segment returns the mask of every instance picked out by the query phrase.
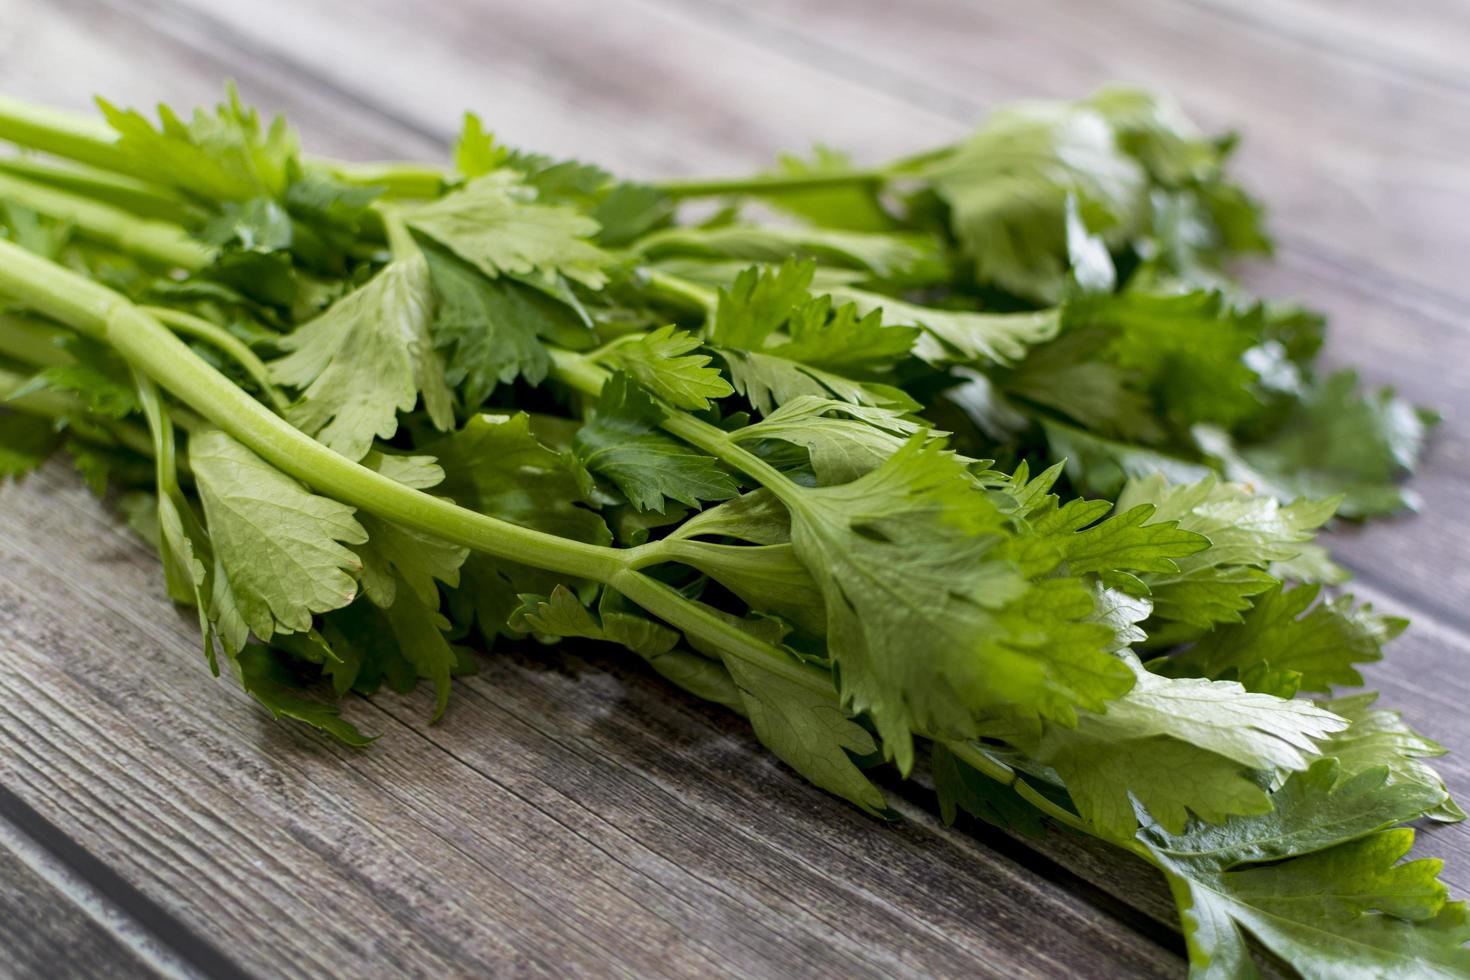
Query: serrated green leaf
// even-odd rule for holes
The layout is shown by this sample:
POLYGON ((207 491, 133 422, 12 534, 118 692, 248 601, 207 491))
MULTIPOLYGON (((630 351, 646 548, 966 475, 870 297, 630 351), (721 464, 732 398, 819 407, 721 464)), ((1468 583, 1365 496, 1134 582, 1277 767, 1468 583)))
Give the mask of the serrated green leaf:
POLYGON ((1469 929, 1463 904, 1446 902, 1446 888, 1436 880, 1440 861, 1396 863, 1412 845, 1413 831, 1382 829, 1418 816, 1437 798, 1419 785, 1386 783, 1387 770, 1379 768, 1344 777, 1335 759, 1325 759, 1291 778, 1273 795, 1270 812, 1176 835, 1154 828, 1138 835, 1168 875, 1184 924, 1193 976, 1226 978, 1255 973, 1245 938, 1247 933, 1305 977, 1384 976, 1451 977, 1470 971, 1469 929))
POLYGON ((819 691, 728 654, 723 660, 738 687, 754 730, 763 744, 813 784, 874 814, 882 814, 887 807, 882 793, 853 762, 850 754, 869 756, 878 749, 870 733, 845 715, 835 690, 819 691))
POLYGON ((726 500, 739 494, 738 484, 712 457, 703 455, 657 429, 663 415, 646 393, 630 382, 626 375, 616 371, 604 385, 598 405, 588 422, 578 430, 573 444, 579 460, 590 470, 611 480, 637 509, 663 511, 667 498, 695 508, 702 501, 726 500))
POLYGON ((600 362, 620 369, 655 396, 677 408, 702 411, 708 408, 711 400, 723 398, 733 393, 733 389, 716 368, 709 367, 711 355, 691 353, 701 346, 699 339, 669 324, 629 342, 618 344, 599 357, 600 362))
POLYGON ((535 190, 521 182, 511 170, 499 170, 470 181, 463 188, 405 213, 405 220, 416 231, 431 238, 492 278, 506 275, 531 279, 544 287, 553 286, 561 275, 596 290, 606 281, 607 256, 588 240, 599 231, 596 222, 570 207, 537 203, 535 190))
POLYGON ((1022 359, 1031 348, 1052 339, 1060 328, 1060 312, 1054 309, 1017 313, 994 313, 932 308, 849 287, 835 287, 830 292, 837 303, 850 303, 863 315, 880 312, 883 322, 889 325, 920 328, 923 332, 914 345, 913 351, 916 356, 935 366, 963 363, 982 367, 1010 365, 1022 359))
POLYGON ((1321 587, 1309 584, 1286 590, 1279 585, 1257 597, 1241 623, 1219 625, 1188 650, 1166 661, 1167 673, 1176 676, 1219 677, 1229 669, 1240 675, 1261 665, 1297 673, 1301 690, 1326 691, 1335 686, 1359 686, 1364 680, 1355 665, 1381 660, 1383 646, 1407 626, 1407 620, 1373 614, 1371 605, 1355 605, 1351 596, 1340 596, 1317 603, 1321 587))
POLYGON ((1075 579, 1032 585, 997 549, 1004 540, 1005 520, 959 461, 918 436, 879 468, 848 484, 804 490, 792 513, 792 543, 826 598, 829 650, 840 669, 844 703, 873 717, 887 751, 905 772, 912 765, 912 731, 958 740, 975 737, 977 715, 1002 705, 1070 721, 1075 704, 1098 706, 1132 686, 1132 672, 1108 652, 1112 630, 1084 619, 1094 610, 1090 593, 1075 579))
POLYGON ((400 243, 392 260, 365 285, 334 302, 327 311, 281 339, 281 346, 290 353, 270 363, 272 380, 299 389, 300 396, 287 412, 291 422, 350 459, 359 459, 371 448, 374 438, 390 438, 398 429, 398 414, 412 411, 421 396, 432 423, 441 430, 453 426, 451 395, 444 378, 444 366, 429 334, 434 299, 427 260, 412 243, 400 243))
POLYGON ((1140 669, 1136 685, 1098 713, 1082 713, 1074 729, 1053 725, 1027 754, 1058 771, 1082 816, 1111 836, 1129 838, 1137 826, 1133 800, 1170 833, 1183 832, 1191 813, 1208 823, 1219 823, 1230 815, 1267 813, 1272 803, 1253 775, 1305 769, 1316 755, 1318 741, 1347 727, 1347 722, 1307 702, 1253 693, 1232 682, 1160 678, 1140 669))
POLYGON ((228 100, 211 113, 198 109, 187 123, 166 106, 158 106, 160 125, 156 127, 137 111, 119 109, 99 97, 97 103, 109 125, 119 134, 115 146, 127 157, 134 172, 215 201, 238 201, 261 195, 280 196, 295 165, 298 149, 295 135, 279 117, 264 129, 257 111, 243 107, 233 86, 228 87, 228 100))
POLYGON ((242 687, 277 718, 290 718, 321 730, 349 745, 360 746, 371 744, 377 736, 366 736, 352 723, 342 718, 338 708, 312 699, 297 691, 288 672, 278 663, 270 650, 257 644, 243 649, 233 661, 237 665, 242 687))
MULTIPOLYGON (((188 455, 201 500, 216 561, 214 608, 241 622, 262 641, 277 633, 311 629, 313 614, 346 606, 356 597, 361 561, 345 544, 362 544, 368 537, 349 506, 315 495, 220 431, 210 430, 191 436, 188 455)), ((236 648, 244 644, 237 627, 225 629, 236 648)))
POLYGON ((491 278, 442 249, 429 245, 423 250, 429 264, 436 300, 432 331, 435 346, 445 353, 445 381, 451 385, 462 385, 467 406, 481 406, 497 385, 508 384, 521 377, 534 386, 545 379, 550 363, 544 341, 586 331, 571 309, 540 291, 507 277, 491 278))

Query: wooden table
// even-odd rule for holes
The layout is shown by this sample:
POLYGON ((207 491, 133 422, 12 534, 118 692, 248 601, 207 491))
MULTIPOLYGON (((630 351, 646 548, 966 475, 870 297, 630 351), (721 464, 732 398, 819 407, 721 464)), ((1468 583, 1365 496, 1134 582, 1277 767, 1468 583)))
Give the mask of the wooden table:
MULTIPOLYGON (((62 464, 0 492, 0 974, 282 976, 486 975, 1181 976, 1181 945, 1166 894, 1144 867, 1070 838, 1025 844, 981 826, 942 827, 921 787, 890 786, 904 822, 886 827, 803 783, 757 747, 740 720, 687 699, 642 670, 542 651, 498 651, 432 727, 425 696, 352 703, 350 717, 384 736, 371 750, 352 751, 265 718, 230 682, 213 682, 199 656, 193 620, 168 604, 156 562, 62 464)), ((1173 91, 1204 124, 1243 126, 1242 172, 1270 204, 1281 243, 1277 263, 1249 274, 1262 292, 1306 299, 1334 316, 1330 355, 1449 413, 1417 485, 1427 513, 1333 536, 1361 597, 1416 621, 1369 682, 1454 752, 1442 765, 1453 789, 1470 797, 1470 450, 1470 170, 1470 10, 1459 0, 1424 0, 1389 12, 1370 0, 1127 2, 1120 0, 703 0, 249 0, 0 0, 0 91, 80 108, 95 91, 126 105, 212 103, 229 76, 262 108, 287 111, 314 151, 350 157, 440 157, 469 106, 513 144, 588 157, 635 177, 747 170, 817 140, 874 160, 959 136, 995 103, 1021 97, 1074 97, 1116 78, 1173 91)), ((1446 856, 1451 887, 1470 894, 1470 831, 1461 825, 1426 832, 1420 850, 1446 856)))

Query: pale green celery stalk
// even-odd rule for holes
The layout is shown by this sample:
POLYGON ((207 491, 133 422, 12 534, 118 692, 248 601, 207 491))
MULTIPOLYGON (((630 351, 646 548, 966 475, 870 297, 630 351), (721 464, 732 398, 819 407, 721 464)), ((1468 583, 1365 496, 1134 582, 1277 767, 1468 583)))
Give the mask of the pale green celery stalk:
POLYGON ((103 169, 145 179, 150 175, 116 145, 117 136, 106 124, 84 115, 32 104, 0 95, 0 139, 103 169))
POLYGON ((310 161, 311 165, 344 182, 361 187, 382 187, 385 197, 407 199, 429 199, 438 197, 452 180, 452 176, 431 165, 409 162, 354 163, 323 158, 315 158, 310 161))
POLYGON ((196 270, 214 260, 214 250, 189 236, 183 229, 172 223, 143 218, 124 210, 43 184, 0 172, 0 199, 24 206, 44 215, 71 223, 85 237, 125 252, 166 265, 196 270))
POLYGON ((61 333, 56 327, 38 320, 14 314, 0 314, 0 354, 38 367, 47 367, 68 363, 72 358, 57 344, 61 333))
POLYGON ((644 267, 639 270, 651 292, 674 305, 703 314, 707 317, 712 316, 717 306, 718 295, 716 291, 678 276, 660 270, 644 267))
POLYGON ((653 186, 674 198, 685 198, 747 194, 775 195, 784 192, 800 192, 854 185, 878 185, 890 178, 888 168, 872 168, 833 172, 824 172, 793 174, 760 174, 743 177, 662 181, 653 186))
POLYGON ((171 190, 123 175, 80 164, 58 166, 28 157, 0 157, 0 171, 113 205, 142 216, 183 223, 203 213, 171 190))
POLYGON ((207 320, 184 312, 162 307, 145 306, 141 309, 178 333, 205 341, 233 359, 261 389, 276 412, 284 412, 288 401, 272 383, 266 365, 245 343, 223 328, 207 320))

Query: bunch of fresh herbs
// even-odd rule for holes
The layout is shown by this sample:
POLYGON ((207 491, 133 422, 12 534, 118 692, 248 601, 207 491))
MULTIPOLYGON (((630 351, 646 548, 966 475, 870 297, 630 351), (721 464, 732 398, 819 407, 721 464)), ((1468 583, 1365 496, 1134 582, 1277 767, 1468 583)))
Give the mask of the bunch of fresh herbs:
POLYGON ((637 185, 588 165, 508 149, 469 116, 449 168, 305 158, 291 129, 239 104, 157 120, 101 102, 103 123, 0 100, 0 136, 27 150, 0 160, 0 473, 20 476, 60 448, 158 549, 171 596, 198 611, 205 656, 270 710, 357 745, 369 741, 332 702, 428 681, 445 711, 453 680, 496 644, 572 636, 621 645, 675 685, 745 716, 768 749, 815 784, 878 816, 889 812, 872 767, 930 773, 946 820, 963 812, 1026 834, 1057 825, 1104 839, 1160 868, 1176 897, 1194 972, 1205 978, 1252 974, 1248 938, 1305 976, 1438 976, 1470 973, 1465 905, 1448 900, 1434 860, 1405 861, 1415 819, 1462 819, 1427 759, 1442 749, 1352 687, 1403 625, 1336 590, 1347 576, 1312 538, 1334 515, 1362 519, 1398 510, 1432 417, 1345 374, 1318 372, 1323 320, 1308 309, 1249 297, 1226 273, 1233 257, 1270 251, 1257 206, 1225 172, 1232 141, 1201 136, 1167 101, 1121 88, 1078 102, 1024 104, 996 112, 969 139, 869 169, 826 149, 748 178, 637 185))

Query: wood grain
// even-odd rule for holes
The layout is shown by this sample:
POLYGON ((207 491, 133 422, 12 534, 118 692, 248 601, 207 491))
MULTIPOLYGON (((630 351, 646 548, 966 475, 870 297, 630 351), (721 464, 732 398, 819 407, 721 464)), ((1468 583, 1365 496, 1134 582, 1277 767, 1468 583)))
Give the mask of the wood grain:
POLYGON ((133 948, 90 916, 76 894, 58 882, 56 869, 47 866, 50 857, 11 826, 0 821, 0 961, 0 977, 59 976, 82 976, 120 980, 160 976, 160 972, 133 948))
MULTIPOLYGON (((267 721, 230 683, 212 683, 198 659, 192 626, 166 605, 154 560, 57 468, 0 497, 0 779, 189 925, 218 936, 247 969, 274 976, 287 949, 293 975, 486 972, 669 975, 1177 975, 1177 955, 1134 929, 1173 921, 1167 898, 1140 868, 1075 839, 1048 840, 1040 857, 990 833, 938 828, 922 788, 898 788, 903 825, 881 826, 804 785, 758 749, 742 724, 600 654, 498 652, 432 728, 423 697, 353 704, 354 719, 384 736, 370 751, 353 753, 267 721)), ((873 160, 957 137, 994 103, 1021 96, 1073 96, 1120 75, 1175 91, 1203 121, 1246 126, 1245 170, 1288 230, 1280 265, 1254 274, 1261 288, 1322 304, 1337 318, 1332 356, 1371 364, 1370 376, 1452 409, 1470 405, 1470 383, 1442 369, 1470 358, 1464 324, 1470 289, 1459 274, 1470 188, 1454 178, 1470 137, 1450 11, 1401 19, 1380 46, 1370 8, 1295 1, 1267 12, 1225 0, 1184 5, 1057 2, 958 6, 925 0, 906 8, 818 0, 400 4, 389 0, 138 0, 0 0, 0 87, 15 94, 81 106, 94 90, 126 103, 212 101, 222 76, 238 78, 251 101, 290 113, 315 151, 351 156, 435 157, 471 107, 513 144, 588 157, 635 176, 750 169, 817 138, 873 160)), ((1416 723, 1469 754, 1466 616, 1456 597, 1470 586, 1466 434, 1452 422, 1419 484, 1435 518, 1372 528, 1338 542, 1376 600, 1427 620, 1370 679, 1416 723)), ((1449 880, 1470 892, 1470 835, 1444 827, 1425 850, 1450 856, 1449 880)), ((1470 796, 1470 768, 1451 755, 1444 768, 1456 790, 1470 796)))

